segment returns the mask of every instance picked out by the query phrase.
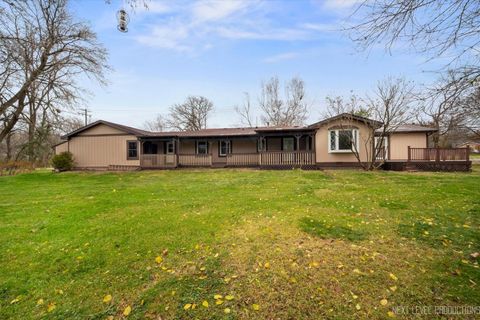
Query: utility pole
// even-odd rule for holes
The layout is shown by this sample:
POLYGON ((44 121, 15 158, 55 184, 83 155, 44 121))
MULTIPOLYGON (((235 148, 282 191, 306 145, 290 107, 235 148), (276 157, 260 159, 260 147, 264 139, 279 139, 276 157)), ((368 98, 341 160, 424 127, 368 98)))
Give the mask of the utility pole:
POLYGON ((88 124, 88 118, 89 114, 88 114, 89 112, 87 108, 83 108, 85 109, 80 109, 82 112, 84 116, 84 121, 86 127, 88 124))

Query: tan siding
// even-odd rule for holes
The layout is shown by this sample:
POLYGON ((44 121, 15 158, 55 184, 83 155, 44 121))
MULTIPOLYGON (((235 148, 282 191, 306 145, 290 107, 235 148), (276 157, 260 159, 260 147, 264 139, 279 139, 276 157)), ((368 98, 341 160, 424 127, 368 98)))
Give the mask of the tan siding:
POLYGON ((70 139, 69 148, 74 157, 76 167, 84 168, 85 167, 106 167, 110 165, 128 165, 137 166, 140 164, 139 160, 127 160, 127 141, 132 140, 138 140, 134 135, 123 135, 121 136, 76 136, 70 139))
POLYGON ((395 133, 391 134, 389 142, 390 144, 390 160, 403 160, 408 159, 408 146, 420 148, 424 148, 427 147, 427 139, 425 133, 395 133))
MULTIPOLYGON (((335 126, 346 126, 351 125, 359 128, 359 152, 360 158, 363 162, 367 160, 367 152, 366 148, 371 148, 370 144, 366 145, 366 141, 371 140, 371 128, 364 124, 359 122, 338 119, 340 120, 330 122, 320 127, 317 131, 315 137, 316 158, 316 162, 356 162, 358 161, 354 154, 355 153, 329 153, 328 148, 329 139, 328 134, 328 129, 335 126)), ((371 154, 370 150, 368 150, 368 154, 371 154)))
POLYGON ((256 153, 257 149, 256 140, 252 139, 247 139, 243 140, 233 140, 232 143, 232 153, 256 153))
POLYGON ((68 145, 67 141, 64 142, 55 146, 55 154, 57 155, 63 152, 69 151, 68 150, 68 145))
POLYGON ((100 135, 121 134, 128 134, 125 132, 117 129, 103 124, 99 124, 80 133, 78 135, 84 136, 89 135, 100 135))

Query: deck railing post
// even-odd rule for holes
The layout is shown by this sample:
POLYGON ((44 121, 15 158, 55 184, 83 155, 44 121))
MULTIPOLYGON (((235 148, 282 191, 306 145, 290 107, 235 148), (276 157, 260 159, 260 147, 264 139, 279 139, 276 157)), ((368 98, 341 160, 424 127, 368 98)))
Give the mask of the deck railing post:
POLYGON ((465 149, 466 153, 466 159, 467 163, 469 161, 470 149, 469 145, 467 144, 465 149))
POLYGON ((412 147, 408 146, 408 160, 406 161, 410 162, 411 160, 411 148, 412 147))
POLYGON ((435 160, 436 162, 440 162, 440 148, 437 147, 436 150, 436 155, 435 160))

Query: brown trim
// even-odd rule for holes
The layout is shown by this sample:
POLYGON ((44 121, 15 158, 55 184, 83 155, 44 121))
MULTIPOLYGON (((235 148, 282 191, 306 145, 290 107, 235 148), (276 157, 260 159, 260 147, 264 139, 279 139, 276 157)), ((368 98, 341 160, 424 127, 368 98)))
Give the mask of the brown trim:
POLYGON ((139 158, 139 149, 138 140, 127 140, 126 143, 127 148, 126 152, 127 160, 138 160, 139 158), (129 143, 136 143, 136 157, 129 157, 129 143))
POLYGON ((132 136, 133 134, 124 133, 121 133, 117 134, 88 134, 82 135, 80 134, 75 136, 76 138, 83 137, 94 137, 111 136, 132 136))

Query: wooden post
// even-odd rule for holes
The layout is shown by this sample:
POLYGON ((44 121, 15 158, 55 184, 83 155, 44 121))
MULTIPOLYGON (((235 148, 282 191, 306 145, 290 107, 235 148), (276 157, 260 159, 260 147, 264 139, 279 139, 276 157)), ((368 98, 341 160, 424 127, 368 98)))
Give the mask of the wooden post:
POLYGON ((440 148, 437 147, 436 150, 436 156, 435 160, 436 162, 440 162, 440 148))
POLYGON ((470 148, 468 144, 466 146, 466 161, 468 162, 469 160, 470 148))
POLYGON ((410 162, 411 160, 411 148, 412 147, 408 146, 408 160, 406 161, 410 162))

